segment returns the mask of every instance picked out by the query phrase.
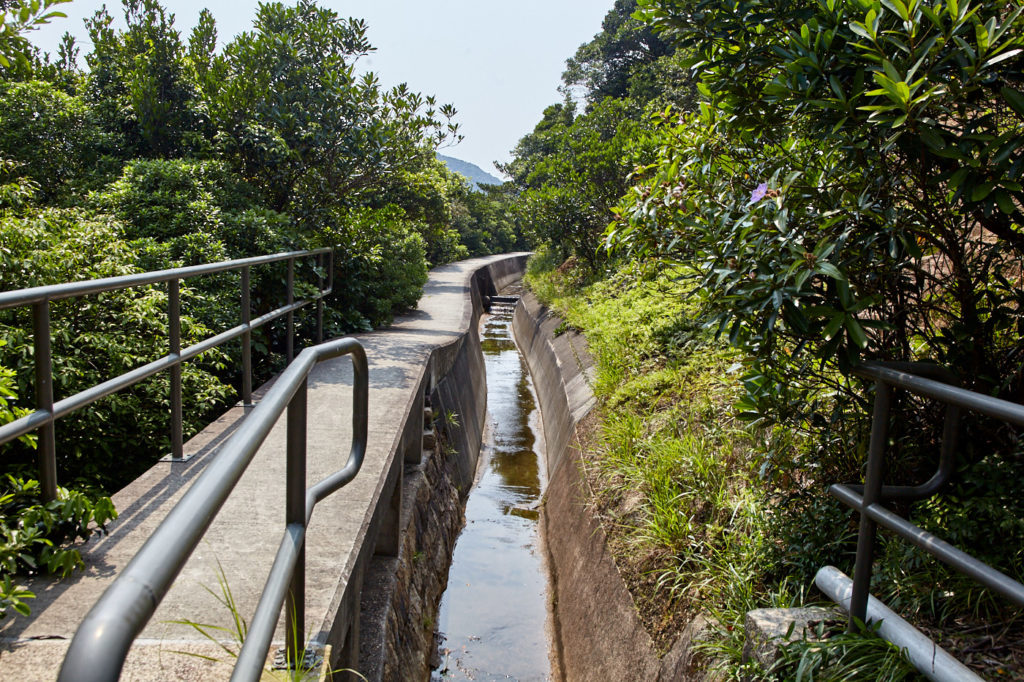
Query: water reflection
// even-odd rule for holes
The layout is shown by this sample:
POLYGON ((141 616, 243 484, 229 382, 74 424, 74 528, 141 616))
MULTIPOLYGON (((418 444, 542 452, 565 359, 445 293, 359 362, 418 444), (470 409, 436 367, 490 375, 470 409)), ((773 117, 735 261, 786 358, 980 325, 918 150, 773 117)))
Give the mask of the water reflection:
POLYGON ((441 636, 439 667, 432 673, 432 680, 549 680, 548 641, 545 630, 547 587, 537 531, 538 507, 545 482, 535 446, 539 417, 530 376, 511 336, 511 308, 494 307, 480 332, 487 372, 489 432, 481 454, 481 475, 466 504, 466 525, 456 544, 447 590, 441 601, 438 626, 441 636))

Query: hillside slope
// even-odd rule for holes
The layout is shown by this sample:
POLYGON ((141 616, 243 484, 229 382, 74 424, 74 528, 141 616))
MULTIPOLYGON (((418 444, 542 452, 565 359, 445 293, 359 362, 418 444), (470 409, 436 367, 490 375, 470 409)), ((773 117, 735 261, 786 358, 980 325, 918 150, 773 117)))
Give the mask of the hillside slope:
POLYGON ((451 157, 446 156, 438 153, 437 158, 445 163, 450 170, 457 172, 468 178, 475 189, 479 189, 480 185, 489 184, 500 185, 503 181, 484 170, 475 164, 451 157))

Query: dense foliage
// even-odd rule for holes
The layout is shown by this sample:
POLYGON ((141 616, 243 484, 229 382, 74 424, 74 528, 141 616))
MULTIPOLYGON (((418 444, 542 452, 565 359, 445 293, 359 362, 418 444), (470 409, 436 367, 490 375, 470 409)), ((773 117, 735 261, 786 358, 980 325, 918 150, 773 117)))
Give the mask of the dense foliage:
POLYGON ((513 159, 501 169, 511 177, 510 187, 517 193, 516 207, 534 241, 549 245, 562 257, 572 256, 584 262, 593 273, 599 270, 606 257, 600 246, 614 206, 631 185, 630 174, 638 160, 651 161, 654 147, 647 143, 645 132, 650 126, 649 113, 668 104, 683 105, 692 99, 692 88, 676 49, 653 33, 650 27, 631 15, 637 8, 636 0, 618 0, 603 22, 603 31, 591 42, 581 46, 569 63, 563 77, 565 100, 548 107, 533 131, 522 138, 512 153, 513 159))
MULTIPOLYGON (((327 302, 326 334, 333 335, 383 324, 418 301, 429 267, 465 257, 522 247, 518 224, 500 194, 479 192, 435 158, 435 148, 460 140, 454 108, 405 87, 383 88, 374 74, 356 68, 360 58, 372 52, 363 21, 345 18, 309 0, 260 4, 250 30, 233 37, 220 50, 213 15, 205 11, 188 37, 176 30, 174 16, 155 0, 123 0, 123 23, 104 8, 86 22, 91 46, 85 55, 68 34, 54 58, 29 45, 24 31, 60 16, 51 0, 0 3, 0 289, 7 290, 325 246, 334 248, 335 291, 327 302)), ((115 491, 147 468, 169 447, 168 375, 160 374, 57 422, 58 469, 61 482, 81 491, 64 493, 58 508, 28 502, 36 462, 32 437, 2 446, 14 506, 3 510, 9 537, 0 543, 6 597, 21 610, 10 575, 40 568, 69 570, 79 563, 55 548, 71 522, 85 538, 90 520, 101 526, 112 513, 104 493, 115 491)), ((163 286, 138 288, 53 303, 50 308, 56 398, 64 398, 167 354, 167 290, 163 286)), ((238 344, 227 344, 183 365, 185 436, 193 434, 235 398, 240 369, 238 344)), ((10 421, 31 408, 33 374, 31 309, 0 310, 0 421, 10 421)), ((238 276, 224 273, 182 282, 182 344, 189 345, 239 323, 238 276)), ((253 333, 256 380, 264 380, 283 366, 286 343, 283 319, 253 333)), ((252 269, 252 315, 261 315, 284 304, 284 263, 252 269)), ((297 296, 310 292, 320 275, 311 260, 296 266, 297 296)), ((296 327, 306 340, 314 338, 314 316, 300 312, 296 327)))
MULTIPOLYGON (((600 33, 568 62, 565 102, 549 107, 533 132, 522 139, 508 168, 531 230, 555 258, 567 283, 606 282, 581 292, 585 306, 601 307, 594 294, 623 296, 615 272, 627 264, 641 272, 670 272, 685 290, 664 286, 664 313, 673 317, 673 297, 684 296, 694 318, 739 352, 730 370, 738 394, 720 423, 741 417, 752 436, 743 459, 727 451, 711 457, 721 468, 750 467, 767 496, 755 524, 742 529, 743 515, 734 516, 731 529, 762 540, 759 563, 744 575, 753 604, 772 602, 828 562, 851 569, 851 514, 825 492, 830 483, 861 480, 872 389, 853 377, 849 370, 863 360, 926 362, 949 368, 961 386, 1024 403, 1024 189, 1024 16, 1018 2, 954 0, 644 0, 618 1, 600 33)), ((975 416, 964 420, 957 474, 942 494, 899 511, 1018 578, 1023 576, 1018 471, 1024 451, 1019 431, 975 416), (995 525, 1013 539, 996 547, 985 540, 995 525)), ((923 623, 949 624, 983 613, 1009 618, 1015 611, 902 542, 884 536, 873 591, 923 623)), ((626 442, 597 454, 646 490, 647 468, 706 432, 655 401, 648 414, 613 416, 602 427, 605 437, 626 442), (667 420, 675 420, 676 435, 659 441, 667 420)), ((934 472, 943 413, 925 401, 900 398, 892 418, 887 482, 919 483, 934 472)), ((724 571, 697 588, 688 581, 696 565, 722 556, 710 541, 695 564, 693 548, 652 538, 649 552, 665 552, 655 573, 676 574, 699 595, 730 576, 724 571)), ((664 370, 683 361, 664 347, 634 381, 656 385, 665 401, 692 400, 663 387, 664 370)), ((660 494, 668 494, 680 517, 694 517, 683 497, 699 491, 668 488, 645 499, 655 515, 660 494)), ((578 313, 579 324, 595 335, 607 324, 578 313)), ((691 488, 700 482, 680 460, 672 466, 691 488)), ((637 586, 650 595, 665 587, 637 586)), ((617 409, 613 390, 605 406, 617 409)))
MULTIPOLYGON (((859 477, 865 409, 861 386, 845 373, 860 359, 930 361, 951 368, 964 386, 1019 401, 1024 400, 1024 362, 1019 341, 1023 328, 1021 174, 1024 170, 1021 68, 1024 21, 1013 3, 883 3, 858 1, 816 3, 755 3, 739 14, 735 2, 705 3, 698 14, 685 2, 647 2, 647 16, 699 62, 701 102, 698 112, 662 116, 657 133, 658 161, 640 172, 608 236, 610 244, 638 257, 653 255, 692 265, 701 284, 707 313, 748 356, 742 408, 748 416, 797 428, 816 437, 819 474, 789 492, 786 504, 809 515, 820 514, 819 485, 859 477), (784 30, 796 15, 801 25, 784 30)), ((907 400, 894 425, 890 477, 920 480, 934 468, 937 413, 907 400)), ((969 419, 961 465, 1012 466, 1019 456, 1016 433, 969 419)), ((783 477, 808 465, 779 458, 773 465, 783 477)))
POLYGON ((805 354, 844 366, 860 357, 927 358, 958 369, 970 385, 1020 396, 1024 386, 1016 340, 1024 326, 1018 280, 1024 247, 1020 210, 1024 113, 1019 57, 1024 23, 1010 3, 884 4, 865 2, 765 4, 738 16, 730 3, 710 3, 698 17, 686 11, 686 3, 650 3, 653 21, 701 57, 701 112, 675 120, 666 116, 657 135, 659 160, 633 189, 611 242, 641 255, 653 251, 697 264, 729 335, 763 358, 805 354), (799 30, 773 32, 795 16, 804 20, 799 30))

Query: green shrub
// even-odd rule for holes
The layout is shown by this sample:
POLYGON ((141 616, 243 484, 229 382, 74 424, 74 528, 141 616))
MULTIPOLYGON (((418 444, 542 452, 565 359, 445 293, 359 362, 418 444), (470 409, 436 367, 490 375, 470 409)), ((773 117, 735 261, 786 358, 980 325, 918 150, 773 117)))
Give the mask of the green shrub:
MULTIPOLYGON (((118 515, 108 497, 94 497, 81 492, 58 488, 58 500, 43 503, 38 482, 6 474, 0 484, 0 620, 12 609, 23 615, 29 615, 29 606, 24 602, 35 595, 17 584, 17 576, 43 572, 67 575, 83 564, 78 550, 61 545, 76 539, 87 539, 94 530, 93 523, 101 529, 118 515)), ((28 410, 12 405, 17 399, 13 371, 0 365, 0 426, 26 414, 28 410)), ((36 438, 30 434, 20 438, 23 445, 34 447, 36 438)), ((0 348, 6 342, 0 338, 0 348)))
POLYGON ((120 178, 94 197, 94 202, 101 208, 111 212, 123 221, 125 228, 124 237, 129 240, 151 238, 163 242, 199 232, 219 237, 222 231, 222 213, 227 210, 249 207, 248 198, 242 185, 233 179, 227 167, 220 162, 176 159, 136 160, 125 165, 120 178))
MULTIPOLYGON (((255 205, 252 189, 240 182, 223 162, 190 159, 134 160, 125 166, 120 178, 92 197, 95 205, 116 215, 124 226, 124 235, 137 254, 140 269, 155 270, 202 264, 305 248, 311 239, 298 231, 291 216, 255 205)), ((221 330, 239 323, 237 272, 198 277, 187 282, 193 293, 184 309, 207 328, 221 330)), ((258 315, 285 303, 284 282, 285 264, 254 267, 251 273, 251 298, 258 315)), ((267 379, 278 366, 269 349, 283 351, 286 340, 278 324, 256 331, 257 355, 254 364, 259 379, 267 379)), ((234 376, 241 360, 235 344, 224 349, 232 358, 225 380, 234 376)), ((300 272, 296 282, 304 281, 300 272)))
MULTIPOLYGON (((66 397, 167 354, 167 295, 163 289, 145 287, 52 302, 50 307, 55 397, 66 397)), ((57 421, 58 467, 62 481, 83 480, 114 491, 149 467, 169 447, 169 376, 163 373, 57 421)), ((21 213, 0 212, 0 290, 138 273, 136 256, 130 246, 118 237, 119 224, 111 218, 68 209, 31 209, 21 213)), ((183 366, 186 437, 201 428, 207 416, 222 408, 233 392, 210 372, 221 369, 224 355, 216 349, 183 366)), ((0 363, 16 372, 18 393, 30 396, 33 377, 31 308, 18 308, 0 312, 0 335, 7 343, 0 347, 0 363)), ((31 466, 34 458, 25 445, 8 444, 4 467, 31 466)), ((182 319, 182 346, 210 335, 209 330, 187 314, 182 319)), ((181 292, 187 307, 192 292, 186 287, 181 292)))
MULTIPOLYGON (((870 418, 871 386, 850 377, 850 367, 864 360, 929 360, 952 369, 966 388, 1024 402, 1024 358, 1019 351, 1024 312, 1019 270, 1024 252, 1022 176, 1024 172, 1024 12, 1013 2, 832 0, 825 1, 639 0, 644 16, 687 55, 699 80, 699 104, 693 112, 661 111, 649 141, 658 149, 655 164, 637 169, 636 184, 618 206, 619 218, 606 234, 607 242, 632 259, 659 258, 695 272, 702 313, 715 321, 719 333, 742 350, 743 392, 738 408, 743 417, 773 433, 775 424, 790 431, 800 448, 766 443, 762 474, 774 490, 775 571, 806 580, 824 560, 850 566, 852 515, 826 494, 829 483, 861 481, 870 418)), ((941 496, 899 510, 964 547, 984 546, 986 558, 1016 574, 1021 568, 1014 520, 1021 487, 1015 476, 1019 430, 967 419, 954 482, 941 496), (991 544, 992 525, 1007 529, 1009 542, 991 544)), ((939 619, 988 611, 995 606, 967 582, 952 580, 905 544, 886 541, 873 587, 910 612, 939 619), (934 585, 942 583, 950 599, 938 595, 934 585)), ((937 462, 942 412, 923 401, 898 397, 891 420, 886 483, 915 484, 928 479, 937 462)))
POLYGON ((15 584, 17 576, 44 573, 68 576, 77 568, 85 568, 79 550, 65 544, 76 539, 87 540, 96 529, 104 530, 106 523, 118 517, 109 496, 91 497, 83 492, 59 488, 57 500, 42 502, 39 483, 35 480, 18 478, 8 474, 0 485, 0 618, 4 617, 10 607, 22 615, 28 615, 31 609, 25 600, 36 596, 15 584))
POLYGON ((86 177, 99 163, 102 154, 109 152, 111 140, 100 128, 87 104, 80 98, 63 92, 53 84, 39 81, 24 82, 0 82, 0 158, 12 159, 21 164, 19 172, 39 185, 42 199, 56 199, 71 193, 82 193, 82 184, 92 184, 86 177))
POLYGON ((424 241, 415 225, 406 220, 402 209, 392 206, 382 209, 354 209, 339 217, 337 230, 328 237, 336 248, 335 261, 335 293, 331 298, 331 306, 342 314, 347 309, 356 311, 373 327, 389 322, 394 314, 416 306, 427 279, 427 266, 424 241))

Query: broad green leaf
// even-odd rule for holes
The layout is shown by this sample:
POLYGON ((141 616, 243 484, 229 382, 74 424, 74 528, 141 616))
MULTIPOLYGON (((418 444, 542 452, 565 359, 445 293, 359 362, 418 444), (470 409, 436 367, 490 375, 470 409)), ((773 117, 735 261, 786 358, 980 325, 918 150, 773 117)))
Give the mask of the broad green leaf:
POLYGON ((865 25, 858 22, 851 22, 849 25, 850 30, 854 33, 869 40, 873 41, 875 37, 865 26, 865 25))
MULTIPOLYGON (((898 103, 905 102, 901 94, 896 82, 891 79, 884 74, 876 71, 873 75, 874 80, 883 88, 885 94, 898 103)), ((876 91, 868 92, 869 95, 881 94, 876 91)))
POLYGON ((983 65, 983 67, 989 67, 1006 60, 1017 56, 1024 50, 1020 49, 1013 49, 999 54, 987 60, 983 65))
POLYGON ((945 144, 941 136, 933 128, 923 127, 918 131, 922 141, 928 147, 933 150, 940 150, 944 148, 945 144))
POLYGON ((835 336, 843 325, 845 314, 841 312, 835 312, 830 318, 828 323, 823 330, 823 335, 827 338, 831 338, 835 336))
POLYGON ((900 82, 904 79, 895 68, 891 62, 887 60, 883 60, 882 64, 885 75, 894 82, 900 82))
POLYGON ((989 44, 989 32, 986 26, 979 22, 975 26, 975 36, 979 54, 983 54, 988 50, 989 44))
POLYGON ((953 173, 948 182, 948 187, 952 190, 956 190, 963 182, 970 171, 970 169, 965 167, 959 169, 953 173))
POLYGON ((849 315, 844 317, 844 324, 851 339, 858 347, 863 349, 867 346, 868 342, 867 336, 856 317, 849 315))
POLYGON ((833 264, 826 261, 822 261, 815 264, 815 271, 827 276, 835 280, 844 282, 848 280, 845 275, 833 264))
POLYGON ((1024 94, 1016 90, 1006 87, 1002 87, 1000 92, 1007 104, 1019 115, 1024 117, 1024 94))
POLYGON ((993 192, 993 197, 1001 211, 1008 215, 1015 213, 1017 209, 1013 200, 1009 193, 1001 189, 998 189, 993 192))
POLYGON ((902 19, 905 21, 909 20, 909 11, 906 5, 900 0, 882 0, 882 4, 894 12, 902 19))
POLYGON ((910 91, 909 87, 906 82, 902 82, 895 83, 900 97, 903 103, 909 102, 910 98, 910 91))
POLYGON ((989 181, 976 185, 972 191, 971 196, 971 201, 977 202, 985 199, 991 192, 995 186, 994 182, 989 181))

